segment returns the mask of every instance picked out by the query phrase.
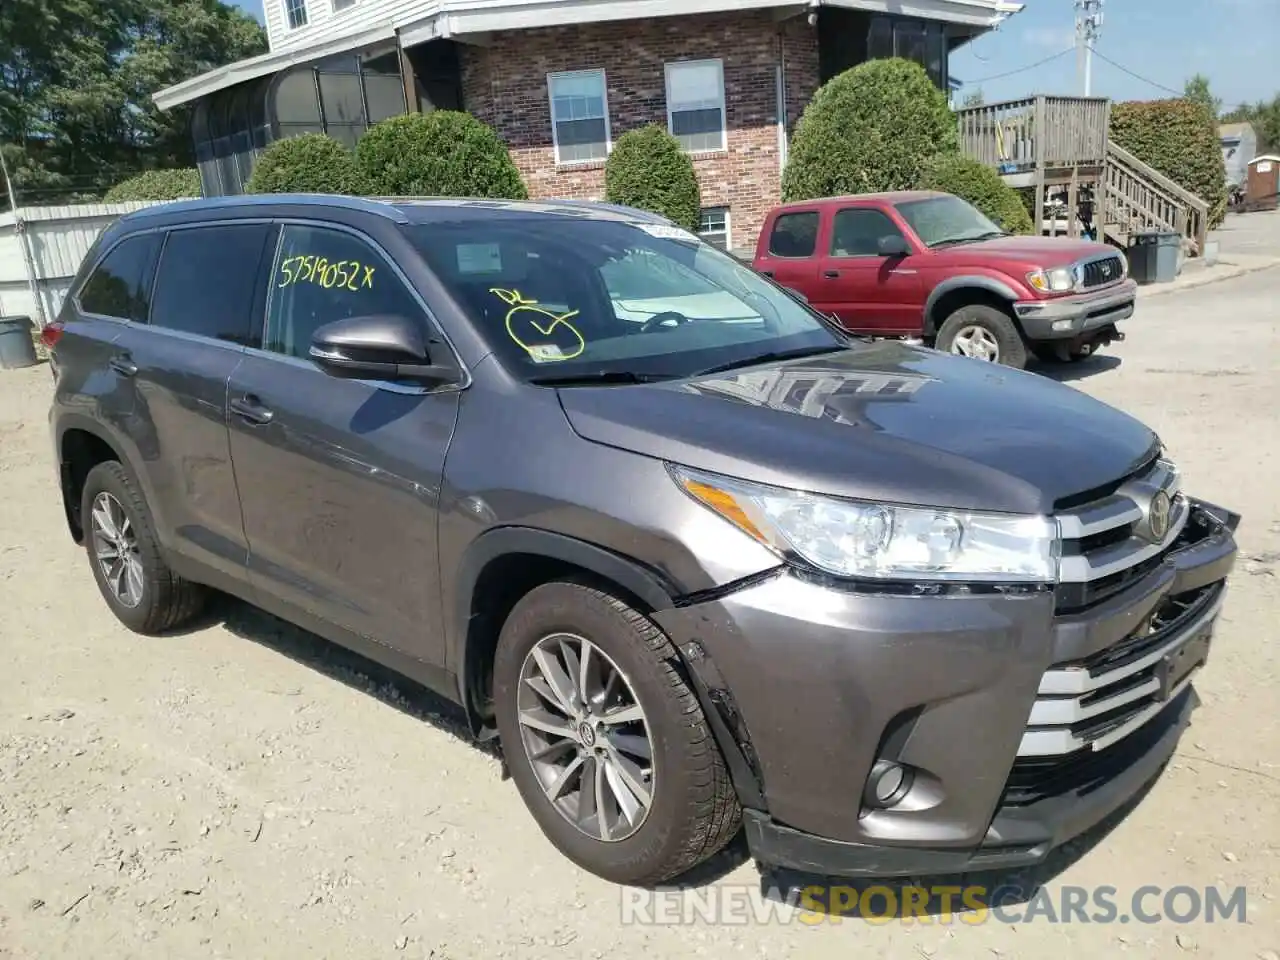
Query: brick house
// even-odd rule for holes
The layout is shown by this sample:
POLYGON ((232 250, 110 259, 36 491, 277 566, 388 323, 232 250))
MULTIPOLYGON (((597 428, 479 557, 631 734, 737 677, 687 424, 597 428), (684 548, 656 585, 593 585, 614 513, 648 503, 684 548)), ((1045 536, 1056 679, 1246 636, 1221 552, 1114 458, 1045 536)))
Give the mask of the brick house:
POLYGON ((508 145, 535 198, 603 199, 603 165, 614 140, 626 131, 654 122, 668 127, 692 154, 703 194, 702 232, 712 243, 739 248, 752 246, 767 207, 777 202, 790 133, 814 91, 829 77, 869 59, 900 55, 922 62, 941 89, 949 90, 948 54, 1022 8, 1007 0, 820 0, 788 4, 761 0, 264 0, 270 52, 201 75, 155 94, 160 108, 190 108, 198 163, 206 195, 239 194, 259 151, 275 139, 305 132, 324 132, 352 145, 369 124, 410 110, 463 109, 493 126, 508 145))

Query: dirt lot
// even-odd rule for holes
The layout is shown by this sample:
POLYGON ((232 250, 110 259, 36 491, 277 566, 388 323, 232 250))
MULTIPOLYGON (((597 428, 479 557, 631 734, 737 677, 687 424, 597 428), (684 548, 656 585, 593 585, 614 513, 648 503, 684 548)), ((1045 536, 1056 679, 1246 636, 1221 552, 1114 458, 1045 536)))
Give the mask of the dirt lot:
MULTIPOLYGON (((66 535, 57 498, 45 419, 51 381, 46 367, 0 373, 0 649, 0 958, 24 957, 582 957, 1031 958, 1085 956, 1271 958, 1280 950, 1280 717, 1277 707, 1277 623, 1280 613, 1280 342, 1275 309, 1280 269, 1144 302, 1125 343, 1071 374, 1073 385, 1132 411, 1163 432, 1194 491, 1242 511, 1242 559, 1212 660, 1197 684, 1204 703, 1174 762, 1138 807, 1103 836, 1088 837, 1036 874, 981 880, 1045 886, 1055 898, 1066 886, 1111 885, 1122 909, 1143 885, 1247 887, 1247 923, 964 923, 623 926, 623 891, 571 867, 537 832, 493 756, 460 740, 454 715, 438 702, 288 627, 228 600, 191 633, 164 639, 140 639, 114 624, 97 594, 84 557, 66 535)), ((694 890, 760 888, 756 866, 729 852, 694 890)))

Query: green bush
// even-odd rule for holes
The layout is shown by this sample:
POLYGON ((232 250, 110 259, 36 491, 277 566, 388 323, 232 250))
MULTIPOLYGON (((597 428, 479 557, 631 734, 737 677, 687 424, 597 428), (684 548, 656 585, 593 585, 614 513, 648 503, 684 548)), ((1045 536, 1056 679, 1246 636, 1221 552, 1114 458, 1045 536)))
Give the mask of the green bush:
POLYGON ((164 201, 198 197, 202 196, 202 186, 198 170, 194 168, 149 171, 130 178, 110 188, 103 197, 105 202, 147 201, 151 200, 164 201))
POLYGON ((667 130, 657 124, 624 133, 615 143, 605 167, 605 197, 607 202, 621 204, 658 213, 691 231, 698 230, 701 205, 700 188, 691 158, 667 130))
POLYGON ((967 201, 1010 234, 1029 234, 1033 232, 1033 223, 1019 192, 1005 183, 994 169, 972 159, 956 154, 945 154, 934 158, 927 164, 918 183, 919 189, 936 190, 953 194, 967 201))
POLYGON ((427 113, 413 113, 385 120, 372 126, 357 143, 356 164, 369 194, 379 196, 429 196, 525 199, 529 193, 506 147, 492 128, 468 113, 438 110, 427 113))
POLYGON ((933 84, 922 66, 901 58, 869 61, 835 77, 818 90, 797 125, 783 179, 783 200, 792 201, 859 193, 909 189, 917 183, 927 162, 936 155, 958 151, 957 124, 944 93, 933 84))
POLYGON ((323 134, 312 133, 276 141, 270 144, 258 158, 246 188, 249 193, 313 193, 360 194, 359 179, 351 151, 338 141, 323 134))
POLYGON ((1217 130, 1217 122, 1202 104, 1183 99, 1171 99, 1162 101, 1121 103, 1113 106, 1109 134, 1113 141, 1211 205, 1208 222, 1211 228, 1221 224, 1226 214, 1226 172, 1217 130))

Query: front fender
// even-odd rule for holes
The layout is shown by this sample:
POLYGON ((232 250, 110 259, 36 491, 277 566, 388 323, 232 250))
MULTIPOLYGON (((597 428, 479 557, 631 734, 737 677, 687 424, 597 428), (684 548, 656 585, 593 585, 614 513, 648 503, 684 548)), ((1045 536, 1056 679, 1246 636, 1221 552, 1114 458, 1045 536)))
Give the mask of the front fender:
POLYGON ((947 295, 962 289, 978 289, 1012 302, 1023 298, 1007 280, 999 277, 983 274, 967 274, 947 278, 938 284, 929 294, 924 311, 924 328, 926 335, 934 335, 944 318, 935 317, 935 309, 939 301, 947 295))

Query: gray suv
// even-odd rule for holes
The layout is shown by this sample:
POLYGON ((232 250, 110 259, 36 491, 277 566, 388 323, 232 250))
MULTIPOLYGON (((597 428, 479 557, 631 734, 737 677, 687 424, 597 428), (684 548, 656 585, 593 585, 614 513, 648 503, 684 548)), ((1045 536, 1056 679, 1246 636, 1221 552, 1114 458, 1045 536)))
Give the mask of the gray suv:
POLYGON ((58 321, 46 331, 57 388, 50 417, 67 521, 113 614, 139 633, 168 632, 194 616, 210 589, 232 594, 382 663, 462 704, 478 737, 498 737, 511 775, 539 828, 571 860, 613 882, 657 883, 690 870, 741 830, 759 862, 842 875, 908 875, 1027 865, 1120 807, 1162 770, 1196 702, 1189 680, 1207 656, 1235 553, 1236 514, 1188 496, 1155 434, 1124 414, 1049 380, 900 343, 854 340, 767 279, 659 217, 602 204, 277 196, 177 203, 127 215, 107 230, 82 267, 58 321))

